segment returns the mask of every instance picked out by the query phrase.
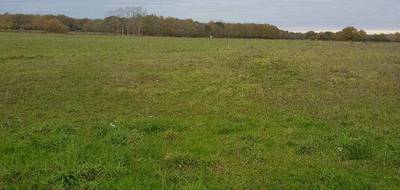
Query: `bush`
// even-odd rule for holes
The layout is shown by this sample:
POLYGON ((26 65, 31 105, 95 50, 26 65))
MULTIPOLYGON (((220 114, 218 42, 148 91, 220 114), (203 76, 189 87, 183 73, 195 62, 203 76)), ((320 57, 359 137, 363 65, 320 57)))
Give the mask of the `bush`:
POLYGON ((68 27, 64 25, 61 21, 55 18, 48 20, 44 22, 43 28, 45 32, 54 33, 65 33, 69 32, 69 31, 68 27))

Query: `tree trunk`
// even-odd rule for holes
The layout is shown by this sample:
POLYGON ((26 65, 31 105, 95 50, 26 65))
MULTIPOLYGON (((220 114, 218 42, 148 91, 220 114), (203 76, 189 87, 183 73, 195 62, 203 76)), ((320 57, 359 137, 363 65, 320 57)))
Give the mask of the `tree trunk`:
POLYGON ((129 23, 127 26, 127 30, 126 33, 128 37, 129 35, 129 23))

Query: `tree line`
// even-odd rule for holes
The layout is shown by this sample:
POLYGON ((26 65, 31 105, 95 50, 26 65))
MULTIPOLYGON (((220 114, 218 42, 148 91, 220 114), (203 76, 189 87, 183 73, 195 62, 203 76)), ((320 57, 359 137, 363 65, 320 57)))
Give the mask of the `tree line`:
POLYGON ((368 35, 365 31, 357 29, 353 27, 347 27, 338 32, 321 32, 319 33, 312 31, 305 33, 297 33, 282 30, 273 25, 266 24, 213 22, 205 23, 198 22, 191 19, 179 19, 171 17, 166 17, 149 14, 143 7, 128 7, 117 9, 109 12, 109 16, 103 19, 81 19, 73 18, 62 15, 41 15, 19 14, 0 14, 0 30, 37 31, 43 31, 53 33, 81 32, 100 33, 108 33, 117 35, 138 36, 144 35, 149 36, 195 37, 239 38, 278 39, 302 39, 332 41, 395 41, 400 42, 400 33, 392 34, 380 34, 368 35))

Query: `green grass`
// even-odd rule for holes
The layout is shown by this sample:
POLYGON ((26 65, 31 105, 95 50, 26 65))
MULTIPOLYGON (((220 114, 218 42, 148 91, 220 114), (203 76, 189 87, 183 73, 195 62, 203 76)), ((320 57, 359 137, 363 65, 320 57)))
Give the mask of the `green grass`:
POLYGON ((228 48, 226 39, 156 38, 151 37, 131 38, 127 37, 0 33, 0 189, 397 189, 400 185, 400 43, 360 43, 232 39, 228 48))

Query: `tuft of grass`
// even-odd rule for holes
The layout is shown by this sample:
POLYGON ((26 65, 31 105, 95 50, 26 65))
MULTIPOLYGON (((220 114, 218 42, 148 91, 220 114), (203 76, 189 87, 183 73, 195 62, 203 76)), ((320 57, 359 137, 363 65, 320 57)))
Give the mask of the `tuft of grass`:
POLYGON ((197 167, 201 162, 200 160, 188 154, 181 154, 173 153, 169 153, 165 155, 164 160, 165 161, 167 166, 170 167, 177 169, 189 169, 197 167))
POLYGON ((366 160, 371 159, 373 154, 372 150, 371 145, 364 140, 354 140, 348 144, 344 144, 343 147, 343 153, 342 155, 343 159, 348 160, 366 160))

